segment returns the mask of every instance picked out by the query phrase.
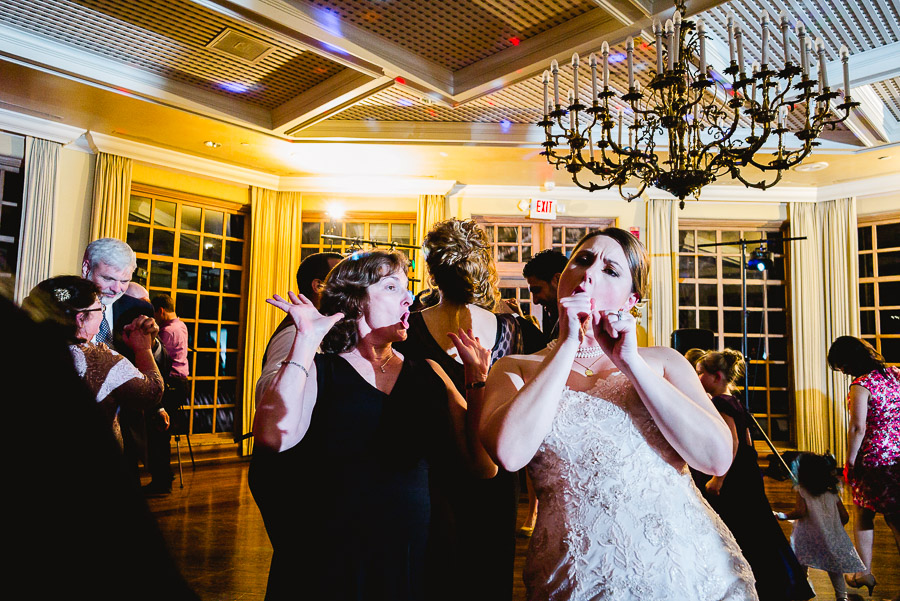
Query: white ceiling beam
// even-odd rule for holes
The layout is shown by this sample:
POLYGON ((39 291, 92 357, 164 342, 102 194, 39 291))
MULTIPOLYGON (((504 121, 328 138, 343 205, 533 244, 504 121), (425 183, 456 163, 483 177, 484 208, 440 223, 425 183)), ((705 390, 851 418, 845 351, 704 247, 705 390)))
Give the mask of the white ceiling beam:
POLYGON ((542 129, 528 124, 503 125, 491 123, 395 122, 342 121, 335 119, 321 122, 302 131, 297 137, 305 141, 343 141, 395 143, 438 144, 473 144, 504 146, 538 146, 544 139, 542 129))
POLYGON ((0 24, 0 55, 11 62, 117 93, 129 95, 179 109, 258 129, 271 129, 271 115, 268 110, 245 102, 206 91, 194 86, 151 74, 140 69, 40 37, 0 24))
MULTIPOLYGON (((849 62, 851 88, 882 81, 900 76, 900 42, 895 42, 890 44, 850 55, 849 62)), ((843 68, 840 60, 831 60, 826 65, 829 85, 833 89, 843 88, 843 68)))
POLYGON ((611 0, 592 0, 596 5, 611 15, 615 19, 625 26, 629 26, 633 25, 637 18, 642 18, 648 15, 640 14, 636 19, 631 10, 621 10, 628 7, 623 7, 621 2, 617 3, 611 0))
MULTIPOLYGON (((852 99, 861 103, 857 110, 864 116, 870 127, 874 129, 876 134, 881 137, 883 142, 891 143, 900 141, 900 125, 888 110, 883 102, 869 85, 866 85, 851 89, 852 99)), ((876 146, 881 144, 872 144, 876 146)))
POLYGON ((72 143, 87 132, 82 128, 76 127, 53 121, 0 108, 0 130, 21 135, 42 138, 65 145, 72 143))
POLYGON ((273 131, 279 134, 296 131, 332 116, 360 101, 394 84, 394 80, 385 76, 374 78, 347 68, 332 77, 277 107, 272 111, 273 131))

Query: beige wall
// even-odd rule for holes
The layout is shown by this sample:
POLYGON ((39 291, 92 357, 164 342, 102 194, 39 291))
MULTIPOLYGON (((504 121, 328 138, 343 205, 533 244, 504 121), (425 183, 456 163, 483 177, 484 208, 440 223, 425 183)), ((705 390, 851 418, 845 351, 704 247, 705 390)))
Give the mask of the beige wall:
POLYGON ((0 155, 18 158, 23 158, 24 156, 25 141, 23 136, 14 135, 4 132, 0 132, 0 155))
POLYGON ((132 176, 133 183, 140 183, 158 187, 237 203, 243 205, 249 203, 249 185, 236 184, 190 174, 185 172, 134 161, 132 176))
POLYGON ((83 250, 90 241, 90 228, 93 178, 95 155, 68 148, 62 148, 59 159, 56 208, 54 218, 51 270, 52 275, 79 274, 83 250))
POLYGON ((857 214, 861 216, 880 213, 900 211, 900 192, 892 194, 874 197, 862 197, 857 199, 857 214))

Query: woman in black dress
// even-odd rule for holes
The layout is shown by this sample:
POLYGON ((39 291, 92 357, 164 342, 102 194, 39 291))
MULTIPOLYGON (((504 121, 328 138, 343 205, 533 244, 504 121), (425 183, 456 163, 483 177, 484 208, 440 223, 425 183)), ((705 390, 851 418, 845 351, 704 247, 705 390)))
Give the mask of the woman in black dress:
MULTIPOLYGON (((490 365, 504 355, 536 352, 543 347, 540 331, 530 322, 512 313, 499 313, 505 306, 499 298, 498 277, 492 256, 490 243, 484 231, 472 220, 450 219, 436 224, 425 237, 423 251, 430 276, 440 295, 440 302, 410 316, 409 337, 397 347, 406 353, 435 361, 447 373, 460 394, 465 394, 465 371, 455 345, 444 333, 471 329, 478 340, 491 350, 490 365)), ((441 585, 434 591, 432 599, 507 601, 512 598, 516 519, 519 496, 519 475, 502 470, 491 480, 478 479, 458 464, 448 464, 438 469, 433 482, 435 509, 433 532, 439 556, 433 564, 443 572, 433 576, 441 585)), ((480 407, 473 406, 473 413, 480 412, 480 407)))
MULTIPOLYGON (((335 266, 326 281, 319 312, 306 298, 289 293, 289 301, 277 295, 267 301, 285 311, 298 327, 292 347, 276 373, 261 376, 254 425, 255 448, 249 484, 262 514, 274 549, 266 599, 406 600, 426 599, 425 562, 430 518, 429 465, 445 456, 455 457, 479 475, 490 477, 497 469, 478 444, 475 425, 466 421, 466 402, 436 363, 395 352, 391 345, 405 338, 411 298, 407 289, 406 258, 395 252, 376 251, 356 254, 335 266)), ((485 381, 488 355, 466 332, 453 337, 467 363, 466 377, 469 384, 485 381)), ((483 389, 476 389, 467 396, 470 403, 480 403, 483 389)))
POLYGON ((750 433, 751 418, 737 398, 730 394, 734 383, 744 374, 744 361, 740 352, 729 349, 707 352, 697 361, 695 368, 704 388, 731 431, 734 453, 732 465, 724 476, 709 477, 694 471, 694 477, 704 496, 731 531, 753 571, 759 599, 769 601, 807 600, 815 596, 808 583, 805 568, 800 564, 775 518, 765 492, 757 455, 750 433))

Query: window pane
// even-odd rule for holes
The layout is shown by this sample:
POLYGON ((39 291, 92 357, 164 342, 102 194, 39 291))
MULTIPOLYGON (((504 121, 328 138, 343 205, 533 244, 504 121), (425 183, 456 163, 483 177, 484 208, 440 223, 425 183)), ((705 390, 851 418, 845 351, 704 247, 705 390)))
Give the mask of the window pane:
POLYGON ((769 370, 770 386, 778 388, 788 388, 787 367, 785 364, 773 364, 775 363, 769 365, 769 370))
MULTIPOLYGON (((722 257, 722 277, 728 279, 741 280, 741 271, 742 267, 740 261, 740 257, 722 257)), ((747 272, 747 278, 751 277, 751 272, 747 272)))
MULTIPOLYGON (((721 231, 721 242, 727 242, 732 244, 724 245, 720 248, 719 252, 724 255, 739 255, 741 252, 741 245, 735 243, 741 239, 741 232, 737 231, 721 231)), ((711 248, 710 251, 715 252, 716 248, 711 248)), ((748 248, 748 252, 752 252, 753 248, 748 248)))
POLYGON ((518 243, 518 227, 510 227, 502 226, 498 228, 498 237, 497 241, 500 243, 518 243))
POLYGON ((523 244, 531 244, 532 240, 531 234, 533 229, 531 227, 523 226, 521 229, 521 234, 522 240, 521 240, 523 244))
POLYGON ((773 418, 771 421, 772 429, 771 427, 770 438, 774 441, 790 441, 790 436, 789 421, 785 418, 773 418))
POLYGON ((860 316, 860 330, 862 335, 876 335, 876 327, 875 310, 867 310, 865 311, 861 311, 860 316))
POLYGON ((135 222, 149 224, 150 222, 151 199, 137 196, 131 196, 129 204, 129 214, 128 219, 135 222))
POLYGON ((679 310, 678 313, 679 317, 678 326, 680 328, 692 328, 696 327, 695 318, 695 310, 679 310))
POLYGON ((881 277, 900 275, 900 251, 895 251, 891 252, 879 252, 877 256, 878 258, 878 276, 881 277))
MULTIPOLYGON (((219 349, 217 324, 198 323, 197 332, 196 348, 201 349, 219 349)), ((209 360, 209 358, 205 356, 204 360, 209 360)), ((200 353, 204 355, 210 355, 207 353, 200 353)))
POLYGON ((759 336, 752 337, 748 336, 747 351, 747 356, 752 360, 757 360, 761 361, 765 359, 765 337, 759 336))
POLYGON ((228 349, 236 350, 238 347, 238 325, 222 325, 220 328, 220 334, 223 346, 228 349))
POLYGON ((225 355, 224 365, 220 365, 220 374, 227 376, 237 376, 237 362, 238 357, 237 353, 232 352, 228 352, 225 355))
MULTIPOLYGON (((878 286, 879 292, 879 302, 880 306, 895 306, 900 305, 900 281, 893 281, 891 282, 879 282, 878 286)), ((861 300, 860 304, 865 307, 861 300)))
POLYGON ((769 395, 772 413, 777 414, 789 414, 788 392, 785 390, 772 390, 769 395))
POLYGON ((698 313, 698 327, 704 329, 708 329, 714 332, 718 332, 718 320, 717 311, 713 310, 700 310, 698 313))
MULTIPOLYGON (((182 319, 192 319, 196 317, 196 295, 192 294, 187 294, 179 291, 176 295, 176 314, 182 319)), ((188 330, 190 330, 191 326, 188 326, 188 330)))
POLYGON ((716 257, 712 256, 700 256, 697 258, 698 270, 698 278, 718 278, 718 270, 716 257))
POLYGON ((772 360, 787 360, 787 343, 785 338, 768 337, 769 357, 772 360))
POLYGON ((747 287, 747 303, 748 307, 760 308, 764 307, 764 301, 763 297, 764 287, 757 284, 752 285, 748 284, 747 287))
POLYGON ((204 209, 204 232, 221 236, 223 233, 223 228, 224 214, 221 212, 204 209))
POLYGON ((879 249, 882 249, 896 247, 900 247, 900 222, 894 223, 881 224, 876 226, 877 245, 879 249))
POLYGON ((178 273, 177 288, 182 289, 193 290, 197 290, 198 267, 195 265, 179 264, 178 269, 178 273))
POLYGON ((748 334, 754 333, 755 334, 760 334, 764 333, 763 326, 763 317, 764 313, 760 311, 748 311, 747 318, 747 330, 748 334))
POLYGON ((767 313, 769 334, 786 334, 786 314, 782 311, 769 311, 767 313))
POLYGON ((742 307, 742 287, 738 284, 723 284, 723 306, 736 307, 742 307))
POLYGON ((525 245, 521 247, 521 252, 522 256, 521 258, 522 262, 528 262, 532 257, 532 247, 529 243, 529 245, 525 245))
MULTIPOLYGON (((212 405, 215 392, 215 382, 207 380, 200 380, 195 382, 194 405, 212 405)), ((198 367, 200 362, 198 357, 198 367)))
MULTIPOLYGON (((749 405, 751 413, 758 414, 766 414, 768 411, 766 395, 766 390, 749 390, 749 405)), ((760 425, 765 431, 767 428, 767 419, 763 418, 759 420, 760 425)), ((743 391, 742 382, 741 384, 741 391, 743 391)))
POLYGON ((874 283, 859 283, 859 302, 861 307, 875 307, 874 283))
POLYGON ((879 311, 880 319, 881 334, 900 334, 900 309, 882 309, 879 311))
POLYGON ((136 258, 136 267, 132 277, 135 282, 146 287, 148 274, 148 259, 142 258, 136 258))
MULTIPOLYGON (((723 324, 725 333, 742 333, 742 311, 727 310, 723 312, 723 324)), ((716 332, 717 328, 711 328, 716 332)))
POLYGON ((700 247, 701 244, 716 243, 717 241, 715 231, 705 231, 701 230, 697 232, 697 238, 696 242, 698 245, 698 252, 703 253, 716 253, 716 247, 700 247))
POLYGON ((302 248, 301 251, 301 262, 309 256, 315 254, 319 252, 319 248, 302 248))
POLYGON ((222 257, 222 241, 220 238, 216 238, 205 236, 203 240, 203 261, 220 262, 222 257))
POLYGON ((859 255, 859 278, 869 278, 874 277, 873 259, 873 255, 869 254, 859 255))
MULTIPOLYGON (((198 351, 196 354, 196 376, 215 376, 215 371, 217 355, 216 353, 211 351, 205 352, 198 351)), ((199 347, 204 343, 199 341, 196 346, 199 347)))
POLYGON ((171 288, 172 284, 172 262, 155 261, 151 261, 151 266, 149 282, 149 286, 156 287, 171 288))
POLYGON ((695 245, 694 232, 691 230, 679 230, 679 252, 695 252, 695 245))
POLYGON ((181 215, 181 229, 184 230, 198 232, 201 230, 201 209, 198 207, 183 205, 181 215))
POLYGON ((127 225, 127 232, 126 241, 136 253, 145 253, 149 252, 149 246, 150 228, 133 225, 127 225))
POLYGON ((176 203, 157 200, 155 204, 154 213, 154 225, 157 225, 169 228, 174 228, 176 223, 176 203))
POLYGON ((205 291, 216 292, 220 292, 220 270, 217 268, 203 267, 201 274, 201 290, 205 291))
MULTIPOLYGON (((233 429, 233 423, 234 407, 216 408, 216 432, 231 432, 233 429)), ((220 389, 219 402, 226 402, 224 398, 221 393, 223 384, 228 381, 220 382, 219 389, 220 389)), ((233 400, 227 402, 234 402, 233 400)))
POLYGON ((240 298, 228 297, 222 297, 222 321, 239 321, 240 313, 240 298))
MULTIPOLYGON (((217 404, 221 405, 226 404, 233 404, 237 402, 237 395, 236 391, 237 387, 237 380, 223 380, 219 382, 217 404)), ((226 408, 217 410, 216 412, 220 414, 231 410, 226 408)))
POLYGON ((202 410, 195 410, 193 413, 193 421, 192 434, 208 434, 212 433, 212 423, 213 409, 204 409, 202 410))
POLYGON ((243 238, 244 236, 244 216, 237 214, 229 214, 226 225, 226 236, 232 237, 243 238))
POLYGON ((320 242, 320 238, 321 224, 318 222, 302 222, 301 244, 314 244, 318 245, 320 242))
POLYGON ((679 256, 679 278, 695 278, 695 257, 691 255, 679 256))
POLYGON ((385 223, 371 223, 369 226, 369 236, 371 240, 386 241, 390 241, 389 234, 389 224, 385 223))
POLYGON ((227 263, 239 265, 242 263, 243 255, 243 242, 229 241, 225 241, 225 251, 224 262, 227 263))
POLYGON ((179 257, 184 259, 199 260, 200 256, 199 250, 200 248, 200 236, 196 235, 182 233, 180 237, 179 257))
POLYGON ((563 228, 559 226, 553 226, 552 229, 552 243, 558 244, 562 244, 562 232, 563 228))
POLYGON ((175 240, 175 232, 155 228, 153 231, 153 254, 165 256, 174 256, 175 240))
POLYGON ((718 307, 719 305, 718 299, 717 284, 698 284, 698 306, 709 306, 718 307))
POLYGON ((691 283, 689 284, 679 284, 679 306, 696 306, 696 298, 695 285, 691 283))
POLYGON ((355 238, 365 238, 365 222, 349 222, 345 224, 345 236, 355 238))
POLYGON ((199 318, 207 320, 217 320, 219 316, 219 297, 214 295, 200 295, 200 303, 199 318))
POLYGON ((411 241, 411 224, 393 224, 391 227, 391 239, 396 242, 409 244, 411 241))
POLYGON ((767 293, 767 299, 768 307, 773 308, 784 308, 786 299, 784 286, 780 285, 766 285, 767 293))
POLYGON ((784 256, 776 256, 773 260, 773 266, 767 271, 766 275, 768 279, 773 280, 784 280, 784 256))
POLYGON ((880 338, 881 346, 881 352, 886 362, 891 363, 900 363, 900 338, 880 338))
POLYGON ((574 244, 578 242, 588 231, 588 227, 566 227, 565 236, 566 244, 574 244))
POLYGON ((497 246, 497 262, 519 262, 518 246, 497 246))
POLYGON ((858 227, 858 251, 872 250, 872 226, 858 227))
POLYGON ((241 280, 242 272, 238 270, 234 270, 224 269, 224 281, 223 292, 231 294, 241 294, 241 280))

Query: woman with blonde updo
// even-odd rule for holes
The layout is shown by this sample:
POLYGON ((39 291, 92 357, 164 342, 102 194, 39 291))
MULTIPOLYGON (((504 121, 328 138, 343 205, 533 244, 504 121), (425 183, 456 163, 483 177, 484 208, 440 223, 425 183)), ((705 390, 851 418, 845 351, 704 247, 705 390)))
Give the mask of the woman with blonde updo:
POLYGON ((706 352, 697 362, 695 368, 702 384, 731 431, 734 460, 726 474, 705 479, 694 473, 695 482, 705 487, 701 489, 706 498, 732 532, 756 578, 756 588, 761 600, 781 600, 808 599, 815 596, 806 579, 805 569, 798 561, 774 516, 764 490, 764 485, 750 431, 751 418, 739 400, 732 395, 735 385, 744 374, 745 363, 741 353, 731 349, 706 352))
MULTIPOLYGON (((450 219, 436 224, 426 236, 423 245, 426 264, 433 284, 439 290, 440 302, 409 316, 408 340, 395 346, 406 354, 432 360, 441 366, 468 402, 467 418, 479 423, 484 388, 467 388, 464 367, 448 332, 466 331, 491 352, 490 364, 503 356, 538 350, 526 348, 522 332, 522 319, 510 313, 493 313, 501 309, 498 286, 499 280, 486 233, 472 220, 450 219)), ((459 466, 450 462, 434 472, 432 536, 433 548, 441 557, 433 563, 446 573, 432 576, 438 587, 432 594, 433 599, 479 599, 498 601, 511 599, 514 563, 516 514, 519 492, 518 474, 500 470, 497 476, 489 480, 477 480, 459 466)))

